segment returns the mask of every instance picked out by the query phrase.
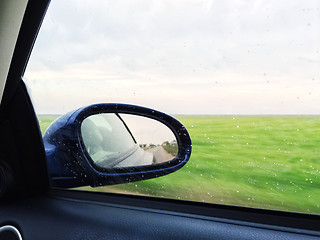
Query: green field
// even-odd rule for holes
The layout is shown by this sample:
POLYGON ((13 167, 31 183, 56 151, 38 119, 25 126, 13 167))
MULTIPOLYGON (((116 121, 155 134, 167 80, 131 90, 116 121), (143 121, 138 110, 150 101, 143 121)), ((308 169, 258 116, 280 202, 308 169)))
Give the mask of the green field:
MULTIPOLYGON (((130 194, 138 194, 161 197, 233 205, 320 214, 320 116, 176 116, 187 128, 191 136, 192 142, 192 155, 188 163, 180 170, 173 174, 155 179, 126 184, 96 188, 90 190, 110 192, 126 192, 130 194)), ((52 116, 38 116, 42 131, 48 126, 49 122, 53 120, 52 116)))
POLYGON ((38 115, 38 119, 40 127, 40 129, 42 133, 43 135, 45 131, 53 121, 59 117, 59 115, 38 115))

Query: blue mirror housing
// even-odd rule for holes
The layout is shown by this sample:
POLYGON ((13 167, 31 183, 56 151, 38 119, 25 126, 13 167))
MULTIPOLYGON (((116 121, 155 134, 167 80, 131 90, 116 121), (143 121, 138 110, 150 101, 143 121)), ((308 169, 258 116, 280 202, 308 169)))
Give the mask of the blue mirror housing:
MULTIPOLYGON (((51 124, 46 131, 43 138, 46 154, 48 170, 52 187, 67 188, 85 186, 89 185, 93 187, 131 182, 154 178, 169 174, 183 167, 189 159, 191 154, 191 140, 187 130, 179 121, 170 116, 155 110, 132 105, 120 104, 95 104, 72 111, 60 117, 51 124), (92 147, 89 147, 86 143, 82 127, 83 121, 95 115, 103 116, 103 114, 114 114, 114 119, 118 122, 117 127, 121 127, 129 133, 121 135, 131 135, 133 143, 129 150, 119 154, 113 154, 110 159, 118 164, 104 166, 95 162, 92 152, 92 147), (166 126, 172 133, 175 138, 172 144, 177 147, 177 152, 165 161, 155 161, 155 154, 149 159, 154 159, 148 164, 136 164, 137 160, 151 156, 147 149, 141 149, 142 144, 137 143, 134 135, 123 118, 127 114, 137 116, 154 120, 166 126), (134 163, 125 165, 118 162, 127 162, 134 158, 134 163)), ((117 138, 117 146, 122 139, 114 135, 108 138, 117 138)), ((156 146, 162 149, 163 144, 156 146)), ((107 151, 101 149, 101 152, 106 153, 107 151)), ((165 144, 170 144, 167 140, 165 144)))

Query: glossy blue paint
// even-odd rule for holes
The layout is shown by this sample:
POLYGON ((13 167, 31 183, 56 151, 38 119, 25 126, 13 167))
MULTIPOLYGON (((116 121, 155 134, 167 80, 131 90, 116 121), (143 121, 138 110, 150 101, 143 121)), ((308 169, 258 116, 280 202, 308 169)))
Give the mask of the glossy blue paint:
POLYGON ((46 152, 48 170, 52 186, 66 188, 84 186, 89 185, 93 187, 137 181, 162 176, 178 170, 189 160, 191 153, 191 140, 187 130, 179 121, 170 116, 155 110, 138 106, 122 104, 95 104, 75 110, 64 115, 51 124, 45 133, 43 139, 46 152), (80 129, 82 121, 89 116, 102 113, 121 113, 132 114, 149 118, 156 120, 166 125, 173 133, 177 139, 178 149, 178 154, 173 160, 163 163, 153 165, 119 168, 102 168, 94 164, 86 149, 82 140, 80 129))

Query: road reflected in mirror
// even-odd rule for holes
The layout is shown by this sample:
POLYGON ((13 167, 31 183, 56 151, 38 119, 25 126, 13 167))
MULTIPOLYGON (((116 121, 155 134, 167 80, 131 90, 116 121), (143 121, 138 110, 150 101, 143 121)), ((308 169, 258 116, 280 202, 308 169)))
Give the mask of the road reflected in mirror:
POLYGON ((173 159, 178 153, 178 147, 176 139, 172 131, 165 125, 158 121, 148 118, 134 115, 126 114, 120 114, 121 117, 125 122, 129 128, 140 147, 146 151, 152 152, 155 158, 155 163, 167 162, 173 159))
POLYGON ((178 152, 178 147, 176 139, 172 131, 167 126, 160 122, 146 117, 129 114, 102 113, 90 116, 83 120, 81 127, 81 133, 82 141, 87 152, 95 165, 101 168, 113 168, 132 167, 146 165, 152 165, 169 161, 174 159, 178 152))

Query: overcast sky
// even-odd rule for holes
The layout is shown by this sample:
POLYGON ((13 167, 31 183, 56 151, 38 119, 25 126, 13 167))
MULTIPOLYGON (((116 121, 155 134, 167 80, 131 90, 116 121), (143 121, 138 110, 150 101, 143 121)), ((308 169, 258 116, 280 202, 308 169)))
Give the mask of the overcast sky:
POLYGON ((149 107, 172 114, 320 114, 320 0, 258 1, 184 1, 180 0, 156 1, 124 1, 91 1, 76 0, 72 1, 52 0, 38 37, 24 78, 28 85, 38 113, 63 113, 82 106, 102 102, 117 102, 133 104, 149 107))

